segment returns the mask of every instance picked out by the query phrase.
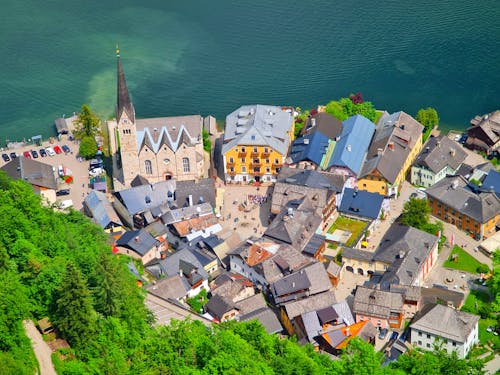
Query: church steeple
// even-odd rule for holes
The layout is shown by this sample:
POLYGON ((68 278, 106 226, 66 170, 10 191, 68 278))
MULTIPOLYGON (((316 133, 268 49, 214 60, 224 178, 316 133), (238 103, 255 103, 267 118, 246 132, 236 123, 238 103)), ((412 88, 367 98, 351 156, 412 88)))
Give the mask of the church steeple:
POLYGON ((123 70, 120 57, 120 51, 117 45, 116 49, 117 61, 117 110, 116 117, 118 124, 124 112, 132 123, 135 123, 135 111, 129 95, 123 70))

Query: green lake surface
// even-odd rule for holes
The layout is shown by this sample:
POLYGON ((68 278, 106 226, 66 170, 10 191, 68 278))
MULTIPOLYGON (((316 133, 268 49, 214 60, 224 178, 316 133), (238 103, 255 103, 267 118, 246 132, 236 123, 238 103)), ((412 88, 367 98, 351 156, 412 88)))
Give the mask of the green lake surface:
POLYGON ((438 111, 443 127, 465 129, 473 116, 500 108, 500 4, 497 0, 342 1, 322 0, 299 1, 256 0, 252 1, 98 0, 77 1, 73 0, 3 0, 0 15, 0 145, 7 140, 21 140, 37 134, 54 135, 54 118, 78 110, 86 102, 105 119, 113 115, 116 99, 116 71, 115 44, 119 43, 127 81, 138 117, 167 116, 191 114, 215 115, 219 120, 241 105, 254 103, 298 106, 308 108, 359 91, 378 108, 393 111, 403 110, 413 115, 421 107, 434 106, 438 111))

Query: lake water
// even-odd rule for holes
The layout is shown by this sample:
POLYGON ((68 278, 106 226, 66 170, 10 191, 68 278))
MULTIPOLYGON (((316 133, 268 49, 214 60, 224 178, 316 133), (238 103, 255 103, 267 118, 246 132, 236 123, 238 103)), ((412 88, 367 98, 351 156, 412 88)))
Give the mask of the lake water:
POLYGON ((305 109, 359 91, 378 108, 415 114, 420 107, 435 106, 445 128, 466 128, 471 117, 500 108, 500 2, 496 0, 422 0, 413 2, 388 0, 381 2, 370 0, 343 2, 327 0, 289 1, 255 0, 250 2, 242 1, 89 0, 82 2, 71 0, 3 0, 0 18, 0 145, 7 139, 17 140, 37 134, 50 135, 54 133, 53 118, 76 111, 86 102, 103 117, 112 116, 115 104, 116 76, 115 44, 119 43, 128 84, 138 117, 196 114, 212 114, 221 119, 240 105, 255 103, 299 106, 305 109))

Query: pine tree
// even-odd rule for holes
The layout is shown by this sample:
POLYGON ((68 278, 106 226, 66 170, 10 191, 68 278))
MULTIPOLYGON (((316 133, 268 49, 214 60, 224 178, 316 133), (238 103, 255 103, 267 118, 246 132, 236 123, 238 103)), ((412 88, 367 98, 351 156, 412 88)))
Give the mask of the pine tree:
POLYGON ((122 271, 119 263, 108 254, 102 253, 100 257, 100 261, 96 269, 96 273, 95 285, 93 293, 95 304, 95 309, 106 317, 111 316, 118 317, 122 309, 122 305, 124 300, 123 290, 125 290, 122 280, 123 280, 122 271))
POLYGON ((92 299, 85 280, 80 271, 73 263, 68 262, 62 283, 58 289, 56 294, 56 299, 52 321, 72 346, 77 347, 82 347, 85 343, 89 342, 92 335, 95 331, 96 323, 96 313, 92 305, 92 299))

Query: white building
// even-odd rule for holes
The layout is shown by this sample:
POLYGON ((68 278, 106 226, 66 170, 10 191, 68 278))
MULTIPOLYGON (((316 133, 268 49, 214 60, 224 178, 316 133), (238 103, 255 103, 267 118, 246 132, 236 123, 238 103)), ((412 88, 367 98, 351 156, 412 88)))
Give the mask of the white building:
POLYGON ((428 305, 419 313, 418 313, 410 326, 411 331, 410 334, 412 345, 427 350, 433 350, 435 344, 439 345, 449 353, 456 352, 458 357, 462 359, 466 357, 471 348, 478 342, 478 326, 479 316, 464 312, 442 305, 428 305))

